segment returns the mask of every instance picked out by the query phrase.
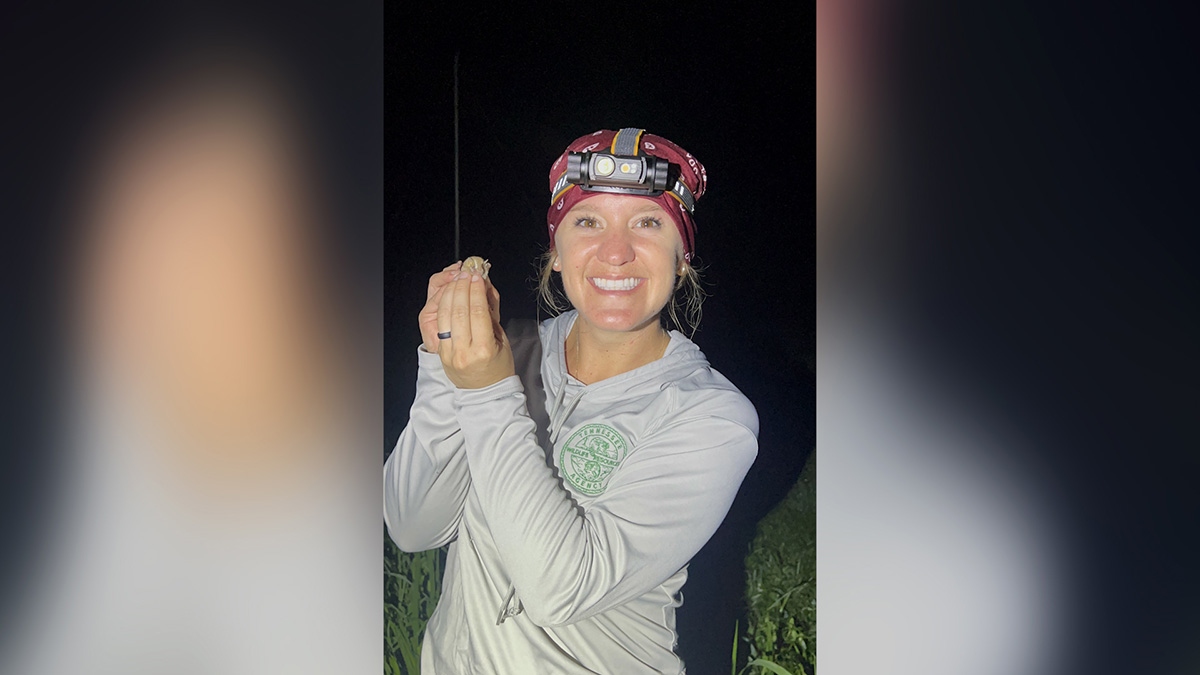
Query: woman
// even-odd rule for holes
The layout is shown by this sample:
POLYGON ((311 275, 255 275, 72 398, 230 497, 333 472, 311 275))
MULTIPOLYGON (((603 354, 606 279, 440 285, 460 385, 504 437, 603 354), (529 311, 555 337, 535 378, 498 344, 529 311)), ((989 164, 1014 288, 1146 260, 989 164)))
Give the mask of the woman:
POLYGON ((450 545, 441 601, 428 626, 422 651, 422 673, 682 673, 674 617, 689 560, 716 531, 757 452, 758 417, 752 405, 728 380, 711 368, 697 346, 680 332, 663 328, 663 311, 672 312, 674 294, 696 282, 691 264, 695 229, 690 207, 705 192, 705 170, 693 157, 667 139, 630 129, 597 132, 574 141, 551 168, 550 249, 543 261, 542 290, 546 295, 551 274, 558 273, 572 310, 542 322, 536 340, 511 339, 500 326, 499 295, 487 279, 454 264, 430 278, 427 306, 422 310, 417 395, 407 425, 385 467, 385 517, 391 537, 407 552, 450 545), (597 150, 669 161, 673 187, 651 194, 616 193, 562 180, 573 153, 597 150))

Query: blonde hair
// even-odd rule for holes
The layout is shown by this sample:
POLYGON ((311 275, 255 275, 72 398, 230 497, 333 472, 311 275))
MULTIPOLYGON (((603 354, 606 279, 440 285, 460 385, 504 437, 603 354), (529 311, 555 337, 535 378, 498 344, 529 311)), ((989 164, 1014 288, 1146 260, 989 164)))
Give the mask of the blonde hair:
MULTIPOLYGON (((674 328, 688 334, 689 338, 694 336, 702 317, 702 302, 707 295, 702 288, 700 270, 689 262, 683 260, 680 264, 681 273, 677 277, 673 295, 660 314, 660 320, 665 328, 674 328), (679 320, 681 311, 683 320, 679 320)), ((555 279, 552 268, 557 258, 557 253, 552 249, 548 249, 540 256, 536 265, 538 269, 537 279, 538 301, 539 308, 547 311, 551 316, 555 316, 572 307, 562 287, 561 278, 555 279)))

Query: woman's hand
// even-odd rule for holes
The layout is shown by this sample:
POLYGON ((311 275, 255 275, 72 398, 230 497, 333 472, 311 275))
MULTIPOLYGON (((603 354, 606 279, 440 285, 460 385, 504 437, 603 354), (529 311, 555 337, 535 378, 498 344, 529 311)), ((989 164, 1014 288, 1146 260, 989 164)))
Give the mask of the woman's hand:
POLYGON ((420 312, 418 320, 425 350, 432 354, 438 353, 438 313, 443 292, 455 279, 462 265, 462 260, 449 265, 441 271, 431 276, 429 281, 427 293, 427 302, 420 312))
POLYGON ((510 344, 500 325, 499 310, 499 294, 490 281, 477 274, 467 275, 456 271, 455 280, 442 287, 437 315, 437 332, 451 332, 451 338, 438 341, 437 348, 448 378, 460 389, 477 389, 486 387, 515 374, 515 368, 510 344))

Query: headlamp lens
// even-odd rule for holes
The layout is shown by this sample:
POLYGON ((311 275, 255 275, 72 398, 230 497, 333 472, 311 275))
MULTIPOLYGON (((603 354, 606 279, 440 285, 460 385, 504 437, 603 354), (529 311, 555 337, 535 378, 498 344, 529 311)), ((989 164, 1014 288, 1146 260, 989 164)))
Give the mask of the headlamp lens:
POLYGON ((597 159, 595 166, 597 175, 606 176, 612 174, 615 167, 615 164, 612 158, 606 156, 602 156, 597 159))

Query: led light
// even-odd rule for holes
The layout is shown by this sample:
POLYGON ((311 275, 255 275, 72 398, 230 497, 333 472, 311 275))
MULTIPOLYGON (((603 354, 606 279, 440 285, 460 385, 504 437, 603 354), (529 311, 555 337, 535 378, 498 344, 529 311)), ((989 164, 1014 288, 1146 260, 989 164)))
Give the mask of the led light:
POLYGON ((609 157, 599 157, 596 162, 595 167, 597 175, 605 176, 609 175, 613 172, 615 165, 614 161, 609 157))
POLYGON ((634 166, 630 163, 623 163, 621 166, 621 172, 626 174, 634 172, 634 166))

